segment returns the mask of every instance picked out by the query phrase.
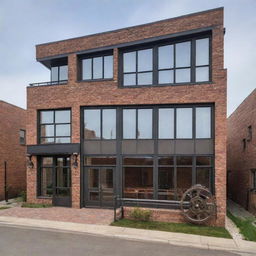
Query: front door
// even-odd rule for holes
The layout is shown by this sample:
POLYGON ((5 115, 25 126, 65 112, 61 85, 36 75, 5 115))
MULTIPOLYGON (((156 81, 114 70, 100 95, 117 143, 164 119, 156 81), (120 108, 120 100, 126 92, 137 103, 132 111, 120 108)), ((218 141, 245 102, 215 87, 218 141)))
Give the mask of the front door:
POLYGON ((84 178, 85 186, 85 205, 92 206, 107 207, 111 207, 113 206, 114 198, 114 168, 110 167, 93 167, 89 168, 86 168, 84 178))
POLYGON ((54 174, 53 205, 58 206, 63 206, 70 207, 71 205, 71 174, 70 161, 70 157, 56 157, 55 159, 54 174))

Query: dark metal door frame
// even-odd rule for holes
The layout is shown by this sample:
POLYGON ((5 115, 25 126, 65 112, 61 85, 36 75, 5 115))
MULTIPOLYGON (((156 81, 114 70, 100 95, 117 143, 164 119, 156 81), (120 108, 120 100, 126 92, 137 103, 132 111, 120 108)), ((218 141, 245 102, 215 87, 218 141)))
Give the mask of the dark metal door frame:
POLYGON ((63 163, 63 168, 67 169, 69 174, 69 183, 70 181, 69 187, 57 187, 57 167, 58 169, 57 163, 57 159, 59 158, 63 158, 63 160, 68 157, 71 157, 69 156, 65 156, 62 155, 58 156, 54 156, 53 159, 53 196, 52 201, 54 206, 58 206, 71 207, 71 166, 64 165, 64 160, 63 163), (62 196, 58 195, 57 190, 58 189, 62 189, 67 190, 67 193, 69 193, 69 196, 62 196))
POLYGON ((117 168, 110 166, 89 166, 84 168, 84 178, 83 183, 84 181, 84 192, 83 190, 84 196, 84 202, 83 206, 86 207, 100 207, 104 208, 113 207, 114 205, 114 197, 116 188, 115 175, 115 169, 117 168), (112 171, 113 194, 113 200, 111 201, 105 201, 103 197, 104 192, 104 188, 102 188, 102 169, 111 169, 112 171), (94 169, 98 170, 98 188, 89 188, 89 169, 94 169), (98 200, 90 200, 89 197, 90 192, 93 192, 98 193, 98 200))

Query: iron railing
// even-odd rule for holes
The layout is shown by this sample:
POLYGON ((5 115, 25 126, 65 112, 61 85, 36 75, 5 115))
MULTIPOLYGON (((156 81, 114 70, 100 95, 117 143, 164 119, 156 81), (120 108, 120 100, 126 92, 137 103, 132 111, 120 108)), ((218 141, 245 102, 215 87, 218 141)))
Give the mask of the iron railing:
POLYGON ((58 81, 54 81, 44 82, 35 83, 31 83, 28 85, 32 87, 39 86, 49 86, 58 85, 67 84, 68 80, 62 80, 58 81))
MULTIPOLYGON (((117 210, 120 209, 120 218, 124 218, 124 207, 126 206, 130 206, 134 207, 134 206, 138 207, 153 208, 175 209, 180 209, 181 203, 181 201, 165 200, 144 199, 122 198, 116 196, 115 195, 114 200, 114 222, 118 219, 117 215, 117 210)), ((183 206, 187 207, 189 206, 189 202, 183 202, 183 206)))

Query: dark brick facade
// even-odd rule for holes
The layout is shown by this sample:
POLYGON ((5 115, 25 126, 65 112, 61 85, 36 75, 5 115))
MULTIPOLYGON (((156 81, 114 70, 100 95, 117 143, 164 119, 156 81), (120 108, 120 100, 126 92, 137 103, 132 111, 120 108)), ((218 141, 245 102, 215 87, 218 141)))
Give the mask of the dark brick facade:
POLYGON ((256 161, 255 157, 256 153, 255 142, 256 137, 255 133, 256 121, 256 90, 254 90, 240 105, 230 116, 228 119, 227 153, 228 173, 228 194, 230 198, 241 205, 256 215, 256 190, 253 191, 252 169, 256 169, 256 161), (251 135, 250 137, 249 127, 251 127, 251 135))
POLYGON ((7 166, 7 184, 9 196, 10 198, 15 196, 26 189, 26 145, 20 145, 19 137, 19 133, 20 129, 25 130, 26 128, 26 110, 2 101, 0 101, 0 141, 0 200, 3 200, 5 195, 4 188, 4 179, 5 175, 4 168, 4 163, 6 160, 7 166))
MULTIPOLYGON (((215 189, 218 208, 216 225, 224 226, 226 210, 226 71, 223 66, 223 39, 224 35, 223 20, 223 9, 219 8, 205 12, 180 17, 134 27, 88 36, 40 45, 36 47, 37 55, 37 59, 41 60, 45 58, 57 55, 68 55, 68 83, 64 85, 53 86, 31 87, 27 88, 28 109, 27 136, 27 141, 28 145, 33 145, 37 144, 37 109, 72 108, 72 143, 80 143, 80 106, 132 105, 153 104, 213 103, 215 107, 215 126, 214 130, 215 136, 215 189), (122 43, 131 42, 160 36, 204 28, 212 28, 212 83, 177 86, 165 86, 157 87, 155 86, 139 88, 122 88, 118 87, 118 58, 119 52, 118 48, 114 47, 114 75, 113 80, 107 81, 81 82, 77 80, 77 52, 88 49, 114 45, 122 43)), ((80 207, 80 170, 72 168, 72 207, 80 207)), ((34 169, 29 169, 27 175, 27 182, 28 200, 32 202, 46 201, 36 197, 36 165, 34 169)), ((36 163, 35 155, 32 162, 36 163)))

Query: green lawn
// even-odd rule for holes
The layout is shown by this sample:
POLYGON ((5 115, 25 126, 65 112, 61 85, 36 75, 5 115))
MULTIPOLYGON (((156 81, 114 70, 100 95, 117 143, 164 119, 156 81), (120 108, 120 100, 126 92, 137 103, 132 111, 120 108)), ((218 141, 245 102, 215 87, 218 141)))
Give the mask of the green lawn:
POLYGON ((256 242, 256 227, 254 227, 252 223, 253 219, 248 218, 248 219, 245 220, 240 218, 233 215, 228 211, 227 215, 236 225, 239 229, 241 234, 244 236, 245 240, 253 241, 256 242))
POLYGON ((161 231, 174 232, 191 234, 207 236, 226 238, 231 238, 231 237, 228 231, 224 228, 220 227, 216 227, 202 226, 184 223, 167 223, 163 222, 143 221, 139 221, 124 219, 111 223, 113 224, 110 225, 114 226, 125 227, 142 229, 157 230, 161 231))
POLYGON ((49 204, 41 204, 27 203, 24 202, 21 206, 21 207, 28 208, 48 208, 53 206, 49 204))
POLYGON ((11 208, 7 206, 2 206, 1 208, 0 206, 0 210, 3 210, 11 208))

